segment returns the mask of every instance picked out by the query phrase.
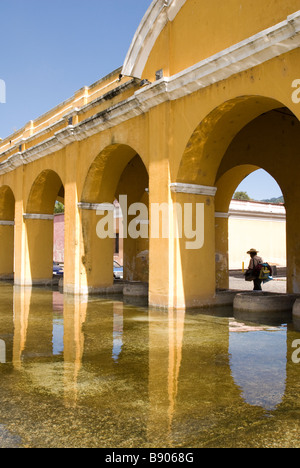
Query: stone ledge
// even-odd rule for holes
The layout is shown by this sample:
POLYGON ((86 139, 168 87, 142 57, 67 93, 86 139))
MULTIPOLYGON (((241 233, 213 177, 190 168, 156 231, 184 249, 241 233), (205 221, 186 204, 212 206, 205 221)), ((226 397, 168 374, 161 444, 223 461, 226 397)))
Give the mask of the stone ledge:
POLYGON ((130 282, 126 284, 125 283, 123 289, 123 293, 124 297, 148 297, 149 287, 147 283, 135 282, 130 282))
POLYGON ((300 331, 300 299, 297 299, 294 304, 293 309, 293 320, 294 326, 297 331, 300 331))

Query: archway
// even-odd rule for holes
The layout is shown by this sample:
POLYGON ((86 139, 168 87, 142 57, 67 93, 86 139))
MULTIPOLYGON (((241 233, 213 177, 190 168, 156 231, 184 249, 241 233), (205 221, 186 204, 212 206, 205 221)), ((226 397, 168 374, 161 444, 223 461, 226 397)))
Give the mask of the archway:
POLYGON ((0 278, 13 278, 14 272, 14 231, 15 209, 15 198, 11 189, 7 186, 0 187, 0 278))
POLYGON ((279 108, 265 113, 253 120, 238 133, 228 148, 219 167, 216 179, 216 186, 222 176, 231 169, 246 164, 251 164, 264 169, 276 180, 282 191, 285 202, 286 211, 287 247, 287 290, 291 293, 297 293, 300 289, 300 271, 299 267, 300 257, 300 252, 297 239, 299 212, 299 200, 300 194, 297 174, 299 170, 300 124, 297 118, 286 108, 279 108))
POLYGON ((259 169, 245 178, 237 188, 230 206, 229 229, 229 270, 239 269, 248 265, 249 257, 246 253, 250 245, 256 245, 260 250, 261 256, 273 266, 274 275, 278 275, 283 276, 286 265, 286 212, 284 204, 284 198, 280 187, 272 176, 262 169, 259 169))
MULTIPOLYGON (((177 192, 188 192, 190 195, 176 195, 176 202, 183 203, 187 200, 204 205, 205 230, 204 231, 204 246, 196 252, 185 250, 184 242, 180 241, 178 250, 181 268, 181 289, 185 304, 198 305, 211 301, 215 294, 215 255, 217 243, 217 251, 225 251, 224 246, 228 241, 228 236, 219 236, 217 242, 214 233, 215 213, 224 214, 224 220, 228 214, 229 203, 236 188, 242 179, 258 168, 263 168, 279 183, 284 196, 287 213, 287 252, 288 274, 288 292, 300 292, 300 249, 296 240, 298 227, 300 190, 297 178, 300 168, 299 158, 300 136, 300 122, 286 107, 273 99, 254 96, 238 98, 223 104, 204 119, 194 132, 188 143, 179 168, 176 187, 177 192), (193 263, 193 275, 188 271, 193 263)), ((220 224, 222 217, 216 218, 220 224)))
POLYGON ((128 281, 148 282, 148 240, 140 237, 135 238, 131 237, 128 227, 135 220, 129 209, 134 203, 143 203, 147 208, 148 204, 148 196, 146 191, 148 187, 148 172, 141 158, 134 149, 126 145, 116 144, 104 149, 93 162, 88 172, 85 182, 81 200, 80 207, 82 230, 82 243, 81 292, 98 293, 110 291, 114 292, 113 262, 116 238, 116 233, 114 220, 115 200, 119 203, 122 216, 119 234, 123 239, 123 251, 124 279, 128 281))
POLYGON ((241 96, 221 104, 203 119, 196 128, 187 142, 178 170, 176 182, 209 186, 213 186, 216 183, 219 167, 226 152, 231 143, 241 130, 258 117, 272 110, 282 108, 283 104, 273 99, 261 96, 241 96))
MULTIPOLYGON (((276 186, 277 194, 281 194, 280 188, 274 179, 265 172, 255 166, 247 165, 241 165, 233 168, 225 173, 219 180, 217 184, 215 223, 216 253, 216 289, 248 289, 248 285, 243 282, 242 269, 248 267, 249 257, 246 252, 253 247, 258 248, 263 259, 273 266, 274 274, 281 266, 281 271, 285 274, 286 260, 286 215, 284 205, 269 203, 265 201, 254 200, 249 197, 244 197, 233 200, 233 193, 248 195, 248 192, 239 191, 239 188, 250 187, 250 194, 259 196, 259 187, 260 179, 267 185, 271 180, 276 186), (263 178, 258 177, 262 172, 263 178)), ((280 292, 285 292, 285 282, 280 284, 273 283, 266 286, 269 291, 273 288, 280 289, 280 292)), ((265 189, 262 193, 267 193, 265 189)))
POLYGON ((57 200, 63 203, 64 197, 64 187, 60 177, 57 173, 51 170, 45 170, 36 178, 31 188, 26 207, 26 211, 24 215, 24 219, 26 227, 27 241, 27 246, 26 279, 26 284, 43 284, 51 282, 53 275, 53 240, 54 226, 53 228, 55 205, 57 200))

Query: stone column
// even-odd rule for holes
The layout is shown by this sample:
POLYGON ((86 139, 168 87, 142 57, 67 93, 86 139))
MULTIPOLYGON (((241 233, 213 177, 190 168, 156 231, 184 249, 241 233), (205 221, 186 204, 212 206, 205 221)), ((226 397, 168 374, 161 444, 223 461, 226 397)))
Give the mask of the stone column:
POLYGON ((286 225, 287 247, 287 292, 299 294, 300 292, 300 252, 299 231, 298 222, 300 214, 299 204, 300 202, 300 195, 296 189, 293 193, 294 197, 287 200, 286 203, 286 225))
MULTIPOLYGON (((172 209, 172 202, 169 187, 169 182, 168 175, 169 171, 168 162, 164 160, 150 166, 149 183, 149 218, 150 222, 149 229, 149 305, 157 307, 170 308, 174 307, 173 298, 173 283, 174 271, 173 267, 174 259, 174 248, 173 241, 168 232, 165 237, 161 231, 157 236, 152 231, 154 222, 152 215, 152 208, 161 207, 161 218, 168 227, 173 218, 172 209)), ((173 235, 172 228, 169 233, 173 235)))
POLYGON ((215 219, 214 198, 217 188, 196 185, 176 183, 170 185, 170 195, 169 202, 161 206, 163 215, 160 219, 164 225, 159 227, 159 237, 155 236, 153 213, 153 197, 150 190, 150 270, 149 299, 150 305, 178 309, 204 306, 213 302, 215 295, 215 219), (164 227, 168 232, 163 232, 164 227))
POLYGON ((173 228, 177 231, 173 233, 176 249, 174 257, 175 258, 174 271, 174 306, 177 308, 189 308, 206 306, 213 303, 215 296, 215 216, 214 197, 217 189, 213 187, 180 183, 171 184, 174 220, 173 228))
POLYGON ((64 231, 65 235, 64 248, 64 292, 71 294, 80 294, 81 272, 81 254, 80 249, 81 241, 80 243, 81 235, 81 224, 80 213, 78 209, 77 187, 75 182, 72 180, 65 184, 65 195, 64 202, 65 206, 64 221, 64 231))
POLYGON ((8 220, 0 220, 0 277, 8 277, 13 276, 14 270, 14 221, 8 220))
POLYGON ((26 256, 26 240, 25 221, 23 217, 23 200, 17 198, 15 206, 15 223, 14 256, 15 268, 14 283, 17 285, 24 285, 27 281, 29 284, 29 277, 28 268, 26 260, 28 256, 26 256))
POLYGON ((35 214, 25 213, 24 218, 26 228, 28 264, 30 265, 30 277, 28 278, 29 284, 44 284, 52 280, 53 276, 53 224, 54 216, 47 214, 35 214))
POLYGON ((106 292, 104 291, 113 285, 113 264, 114 246, 115 240, 113 236, 113 216, 114 204, 101 204, 79 203, 80 215, 82 231, 81 236, 82 236, 81 249, 80 293, 82 294, 106 292), (111 232, 106 234, 106 238, 101 238, 101 232, 103 228, 108 229, 110 224, 111 232))
POLYGON ((216 240, 215 247, 216 273, 216 289, 229 289, 229 269, 228 246, 228 223, 229 217, 228 213, 216 212, 215 215, 215 236, 216 240))
POLYGON ((15 262, 16 266, 15 271, 15 285, 30 286, 34 284, 44 284, 50 281, 53 276, 53 215, 28 213, 23 214, 22 210, 16 209, 16 225, 15 262))

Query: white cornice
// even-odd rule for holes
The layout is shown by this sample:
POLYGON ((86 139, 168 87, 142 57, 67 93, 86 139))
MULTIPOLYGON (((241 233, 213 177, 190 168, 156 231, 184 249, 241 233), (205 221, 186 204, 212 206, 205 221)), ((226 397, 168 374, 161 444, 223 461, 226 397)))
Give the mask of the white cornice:
POLYGON ((37 220, 47 220, 45 221, 52 220, 50 221, 54 220, 54 215, 44 214, 36 214, 27 213, 23 214, 23 216, 24 219, 37 220))
POLYGON ((0 226, 13 226, 15 225, 14 221, 12 221, 0 220, 0 226))
POLYGON ((114 204, 106 203, 97 204, 81 202, 79 203, 78 204, 78 208, 82 210, 87 210, 100 211, 104 212, 105 211, 114 211, 115 207, 114 204))
POLYGON ((198 195, 215 196, 217 189, 216 187, 207 186, 191 184, 181 183, 171 183, 170 186, 171 191, 177 193, 193 194, 198 195))
MULTIPOLYGON (((238 73, 261 64, 274 58, 300 47, 300 10, 287 18, 287 20, 253 36, 173 76, 163 78, 154 83, 144 87, 135 92, 133 96, 93 116, 74 126, 69 126, 55 133, 54 136, 27 150, 15 154, 0 164, 0 174, 12 171, 23 164, 27 164, 61 149, 73 142, 82 140, 140 115, 160 104, 169 100, 175 100, 230 77, 238 73)), ((85 106, 85 110, 88 111, 92 103, 85 106)), ((54 124, 48 127, 49 131, 55 127, 54 124)), ((18 142, 14 147, 18 148, 18 142)), ((169 6, 174 4, 169 2, 169 6)))
POLYGON ((221 218, 228 219, 229 217, 229 213, 221 212, 215 212, 215 218, 221 218))

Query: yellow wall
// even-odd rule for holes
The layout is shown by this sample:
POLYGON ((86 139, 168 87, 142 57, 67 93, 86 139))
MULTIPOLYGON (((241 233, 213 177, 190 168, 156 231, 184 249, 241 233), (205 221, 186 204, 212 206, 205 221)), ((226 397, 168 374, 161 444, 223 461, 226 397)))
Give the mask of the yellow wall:
POLYGON ((171 76, 221 51, 285 20, 287 16, 299 10, 299 0, 280 1, 272 0, 248 0, 244 1, 236 0, 228 0, 224 1, 214 0, 207 2, 203 0, 189 0, 184 5, 173 22, 169 22, 166 26, 153 47, 143 74, 144 78, 154 81, 156 71, 163 68, 166 76, 171 76))

